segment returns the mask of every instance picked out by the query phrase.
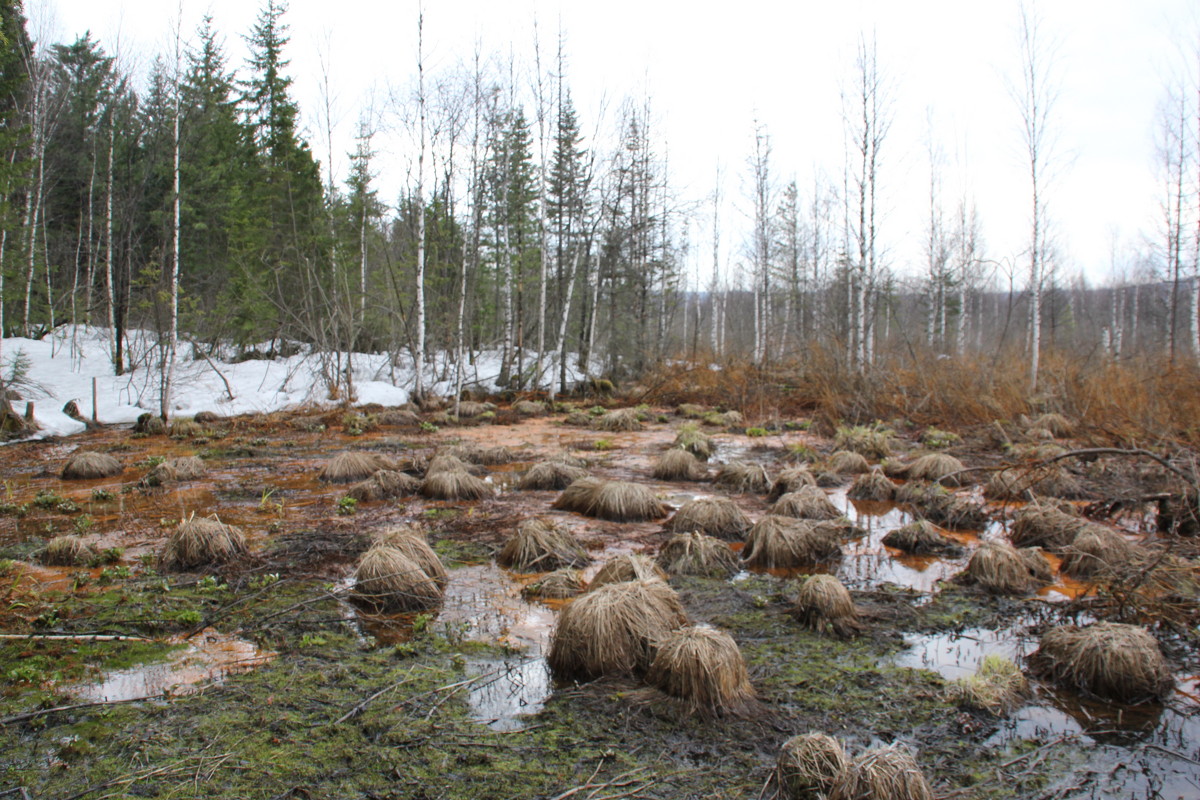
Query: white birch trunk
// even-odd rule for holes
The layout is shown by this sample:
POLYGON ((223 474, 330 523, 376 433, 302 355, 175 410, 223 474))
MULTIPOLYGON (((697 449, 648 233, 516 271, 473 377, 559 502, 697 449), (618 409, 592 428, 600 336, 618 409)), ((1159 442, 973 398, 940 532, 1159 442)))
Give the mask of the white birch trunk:
POLYGON ((414 359, 414 393, 419 400, 424 395, 423 373, 426 343, 425 334, 426 321, 425 294, 425 230, 426 224, 423 192, 426 112, 423 73, 423 7, 419 7, 418 14, 418 92, 419 114, 419 145, 416 201, 418 208, 416 298, 416 351, 414 359))

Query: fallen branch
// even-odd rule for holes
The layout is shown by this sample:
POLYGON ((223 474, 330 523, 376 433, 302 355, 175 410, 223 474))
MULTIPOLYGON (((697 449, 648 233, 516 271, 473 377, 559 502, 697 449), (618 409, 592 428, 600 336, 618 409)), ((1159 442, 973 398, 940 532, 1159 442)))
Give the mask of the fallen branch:
POLYGON ((129 635, 85 634, 0 634, 0 640, 66 640, 89 641, 129 641, 152 642, 157 640, 145 637, 129 635))
POLYGON ((51 714, 89 708, 115 705, 142 701, 148 699, 147 697, 139 697, 108 701, 98 701, 41 709, 0 718, 0 726, 3 726, 51 714))
POLYGON ((369 704, 384 694, 408 682, 416 668, 415 666, 407 672, 403 678, 387 686, 371 695, 356 705, 336 720, 329 724, 336 725, 344 722, 362 711, 369 704))

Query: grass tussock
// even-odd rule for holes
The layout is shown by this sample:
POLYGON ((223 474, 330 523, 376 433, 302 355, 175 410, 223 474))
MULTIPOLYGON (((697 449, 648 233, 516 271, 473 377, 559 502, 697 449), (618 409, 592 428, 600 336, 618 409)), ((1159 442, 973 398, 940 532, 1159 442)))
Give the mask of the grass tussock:
POLYGON ((150 470, 145 479, 147 484, 154 486, 166 483, 194 480, 204 475, 207 471, 204 461, 197 456, 187 456, 168 460, 157 465, 150 470))
POLYGON ((422 496, 432 499, 449 500, 479 500, 494 497, 494 489, 491 484, 480 478, 463 471, 439 471, 426 474, 418 489, 422 496))
POLYGON ((559 497, 550 505, 553 509, 579 513, 583 513, 590 504, 599 486, 605 481, 596 477, 587 476, 576 480, 563 490, 559 497))
POLYGON ((654 479, 668 481, 699 481, 707 478, 707 471, 701 462, 689 451, 672 447, 656 461, 651 474, 654 479))
MULTIPOLYGON (((1028 555, 1023 556, 1017 549, 1005 543, 996 541, 984 541, 972 554, 963 576, 965 582, 972 583, 993 594, 1008 595, 1019 595, 1032 591, 1039 581, 1039 570, 1033 566, 1032 558, 1028 555)), ((1044 559, 1040 562, 1045 565, 1044 559)))
POLYGON ((474 418, 486 413, 495 411, 496 406, 491 403, 463 400, 457 404, 457 416, 461 419, 469 419, 474 418))
POLYGON ((772 485, 772 479, 763 465, 736 461, 720 467, 714 479, 716 484, 734 491, 744 493, 764 493, 769 492, 772 485))
POLYGON ((977 501, 948 492, 941 484, 913 480, 897 488, 895 502, 908 504, 921 516, 942 527, 961 529, 980 529, 986 526, 989 518, 985 507, 977 501))
POLYGON ((871 470, 871 466, 866 457, 857 452, 846 450, 840 450, 833 453, 829 458, 826 465, 829 471, 842 475, 859 474, 866 473, 871 470))
POLYGON ((963 547, 942 533, 932 524, 925 520, 918 520, 890 531, 882 540, 885 545, 912 555, 936 555, 954 557, 963 555, 963 547))
POLYGON ((543 402, 530 400, 522 400, 513 404, 512 410, 520 416, 544 416, 547 412, 547 407, 543 402))
POLYGON ((348 451, 337 454, 318 474, 318 480, 331 483, 351 483, 365 480, 379 470, 394 470, 398 467, 391 458, 379 453, 356 451, 348 451))
POLYGON ((796 491, 783 495, 770 507, 770 514, 793 517, 803 519, 829 520, 838 518, 842 514, 839 510, 829 499, 824 491, 814 486, 804 486, 796 491))
POLYGON ((894 433, 885 427, 875 425, 873 426, 855 426, 839 427, 836 432, 834 442, 835 449, 841 451, 850 451, 871 459, 881 459, 892 455, 894 451, 895 437, 894 433))
POLYGON ((419 491, 420 481, 406 473, 395 470, 379 470, 365 480, 355 484, 348 489, 346 495, 360 502, 375 501, 413 495, 419 491))
POLYGON ((790 493, 795 492, 806 486, 817 487, 817 479, 806 466, 800 467, 792 467, 782 470, 775 478, 767 498, 768 502, 774 502, 784 495, 790 493))
POLYGON ((1081 531, 1064 551, 1061 569, 1066 574, 1079 580, 1108 580, 1126 574, 1144 560, 1144 555, 1138 547, 1113 530, 1093 524, 1081 531))
POLYGON ((522 477, 518 485, 521 490, 563 490, 575 481, 588 476, 586 470, 580 467, 558 461, 547 461, 533 465, 522 477))
POLYGON ((669 575, 695 575, 709 577, 728 578, 739 570, 738 557, 725 541, 696 532, 675 534, 663 544, 656 556, 656 564, 669 575))
POLYGON ((751 528, 746 537, 746 544, 742 552, 742 561, 748 567, 761 569, 780 568, 792 568, 814 565, 839 558, 842 553, 839 539, 835 533, 828 529, 823 529, 794 518, 770 515, 763 518, 751 528))
POLYGON ((619 522, 644 521, 661 518, 668 513, 668 507, 657 498, 653 491, 642 485, 619 481, 607 481, 590 478, 583 478, 569 485, 552 505, 555 509, 573 511, 596 518, 619 522))
POLYGON ((592 422, 592 427, 598 430, 608 432, 631 432, 643 430, 644 426, 639 420, 637 410, 632 408, 626 408, 606 412, 592 422))
POLYGON ((1097 623, 1084 627, 1066 625, 1052 628, 1043 635, 1038 650, 1029 657, 1028 664, 1035 675, 1067 687, 1113 701, 1136 704, 1162 699, 1170 693, 1174 685, 1173 674, 1161 651, 1158 642, 1142 627, 1116 623, 1097 623))
POLYGON ((480 465, 465 461, 457 455, 448 451, 437 453, 431 458, 418 468, 426 477, 439 472, 462 472, 479 477, 486 476, 486 470, 480 465))
POLYGON ((693 499, 683 504, 664 526, 666 530, 678 533, 697 532, 728 541, 740 541, 753 524, 746 515, 731 499, 723 497, 707 497, 693 499))
POLYGON ((576 597, 584 591, 585 586, 582 574, 578 569, 562 568, 549 573, 522 588, 522 595, 527 598, 550 600, 560 600, 576 597))
POLYGON ((848 767, 849 762, 839 741, 825 733, 811 732, 792 737, 783 744, 777 759, 776 776, 782 797, 786 800, 807 800, 826 797, 837 779, 848 767))
POLYGON ((533 518, 521 521, 513 535, 507 541, 497 556, 497 562, 502 566, 522 572, 547 572, 569 567, 581 567, 590 563, 591 559, 582 545, 570 531, 545 518, 533 518))
POLYGON ((547 661, 554 676, 560 680, 588 680, 608 674, 636 674, 644 672, 652 663, 659 642, 670 632, 687 624, 687 616, 676 593, 663 581, 651 580, 608 584, 578 597, 561 610, 552 636, 547 661))
POLYGON ((673 447, 687 451, 700 460, 706 461, 715 454, 716 447, 711 437, 705 434, 693 423, 689 423, 682 426, 673 443, 673 447))
POLYGON ((1040 547, 1052 553, 1063 553, 1079 534, 1095 524, 1077 516, 1048 505, 1029 505, 1017 512, 1010 528, 1010 539, 1015 547, 1040 547))
POLYGON ((375 536, 373 544, 389 546, 396 549, 419 566, 422 570, 437 586, 440 590, 445 588, 449 580, 448 573, 440 558, 429 544, 422 530, 412 525, 398 525, 386 529, 375 536))
POLYGON ((169 536, 160 559, 161 569, 168 571, 183 571, 216 564, 225 563, 245 554, 247 550, 244 536, 238 528, 220 522, 216 517, 198 518, 193 516, 176 527, 169 536))
POLYGON ((111 477, 120 474, 123 470, 121 463, 113 456, 105 453, 89 452, 78 452, 73 454, 64 466, 61 473, 61 477, 66 480, 81 480, 111 477))
POLYGON ((755 707, 755 695, 743 657, 736 643, 728 633, 704 626, 695 626, 672 631, 659 643, 657 652, 646 674, 647 682, 668 695, 681 699, 690 712, 705 716, 746 714, 755 707))
POLYGON ((621 554, 606 562, 596 573, 589 585, 588 591, 593 591, 610 584, 634 581, 666 581, 667 575, 650 557, 639 554, 621 554))
POLYGON ((419 415, 413 411, 401 409, 386 410, 377 415, 376 420, 377 425, 384 427, 416 427, 420 425, 421 419, 419 415))
POLYGON ((1010 659, 992 653, 984 658, 975 674, 952 682, 948 688, 950 699, 967 708, 983 710, 998 716, 1005 714, 1019 707, 1029 695, 1029 683, 1019 668, 1010 659))
POLYGON ((894 501, 896 496, 896 485, 880 470, 873 470, 861 475, 856 479, 846 495, 851 499, 889 502, 894 501))
POLYGON ((832 634, 841 637, 849 637, 861 631, 858 612, 846 587, 833 575, 819 573, 805 577, 800 583, 795 601, 791 606, 790 613, 803 626, 811 630, 832 634))
POLYGON ((511 448, 504 446, 485 447, 473 444, 463 444, 450 447, 444 451, 445 455, 453 456, 462 462, 479 466, 492 466, 508 464, 518 460, 518 456, 511 448))
POLYGON ((1048 430, 1054 437, 1067 437, 1072 435, 1075 429, 1075 425, 1063 415, 1051 412, 1042 414, 1030 422, 1028 428, 1048 430))
POLYGON ((87 564, 98 555, 96 549, 82 537, 75 535, 64 535, 52 538, 41 552, 40 559, 41 563, 48 566, 78 566, 87 564))
POLYGON ((709 413, 709 409, 701 405, 690 403, 683 403, 677 407, 676 412, 678 415, 690 419, 703 419, 706 414, 709 413))
POLYGON ((909 479, 926 480, 942 483, 949 486, 957 486, 962 485, 961 476, 955 475, 966 468, 961 461, 955 457, 946 453, 929 453, 918 458, 905 467, 905 474, 909 479))
POLYGON ((381 543, 373 546, 361 556, 355 569, 352 593, 355 600, 377 612, 410 612, 430 610, 440 604, 442 594, 437 582, 400 548, 388 543, 381 543))
POLYGON ((835 782, 829 793, 829 800, 933 800, 934 796, 923 773, 908 750, 895 744, 868 750, 853 760, 835 782))

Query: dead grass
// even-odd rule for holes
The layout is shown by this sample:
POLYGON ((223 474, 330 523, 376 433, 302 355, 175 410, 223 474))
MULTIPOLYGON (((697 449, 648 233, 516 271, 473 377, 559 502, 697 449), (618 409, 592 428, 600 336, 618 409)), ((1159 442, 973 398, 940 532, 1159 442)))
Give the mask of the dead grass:
POLYGON ((784 800, 809 800, 826 797, 838 777, 845 771, 849 762, 839 741, 825 733, 811 732, 792 737, 784 743, 778 756, 776 767, 776 777, 784 800))
POLYGON ((743 511, 730 498, 720 497, 706 497, 693 499, 683 504, 664 526, 667 531, 679 533, 697 532, 728 541, 740 541, 753 524, 743 511))
POLYGON ((817 487, 816 478, 807 467, 790 467, 780 472, 774 480, 767 498, 768 502, 774 502, 784 495, 796 491, 806 486, 817 487))
POLYGON ((639 554, 620 554, 602 565, 590 582, 588 591, 593 591, 606 585, 631 581, 666 581, 667 575, 650 557, 639 554))
POLYGON ((360 502, 367 502, 388 499, 416 494, 419 490, 421 482, 408 474, 395 470, 379 470, 365 480, 355 484, 347 490, 346 495, 360 502))
POLYGON ((949 698, 967 708, 983 710, 998 716, 1005 714, 1019 707, 1029 695, 1029 684, 1019 668, 1010 660, 999 655, 992 654, 985 657, 974 675, 954 681, 948 687, 949 698))
POLYGON ((687 624, 687 616, 675 592, 663 581, 651 580, 608 584, 578 597, 561 610, 552 636, 547 661, 555 677, 560 680, 588 680, 608 674, 638 674, 648 668, 656 653, 657 645, 669 632, 687 624))
POLYGON ((838 508, 829 500, 824 491, 814 486, 804 486, 798 490, 784 495, 770 507, 770 514, 794 517, 802 519, 829 520, 838 518, 841 514, 838 508))
POLYGON ((582 545, 571 532, 547 518, 531 518, 521 522, 513 536, 509 538, 497 556, 497 562, 502 566, 522 572, 547 572, 567 567, 581 567, 590 563, 591 559, 582 545))
POLYGON ((965 469, 964 464, 954 456, 944 453, 931 453, 919 457, 905 468, 906 475, 911 479, 935 481, 950 486, 957 486, 962 484, 961 477, 948 477, 965 469))
POLYGON ((1106 580, 1115 578, 1132 571, 1145 559, 1139 548, 1118 533, 1102 526, 1092 524, 1079 532, 1071 544, 1064 551, 1061 569, 1066 575, 1083 580, 1106 580))
POLYGON ((573 481, 559 496, 551 505, 553 509, 579 513, 584 513, 585 509, 589 507, 599 487, 604 481, 599 478, 588 476, 573 481))
POLYGON ((491 466, 507 464, 518 460, 518 456, 511 448, 504 446, 485 447, 473 444, 454 445, 438 455, 452 456, 467 464, 483 466, 491 466))
POLYGON ((718 485, 734 491, 745 493, 768 493, 772 485, 772 479, 763 465, 736 461, 720 467, 713 481, 718 485))
POLYGON ((477 417, 483 414, 496 409, 495 404, 465 400, 459 402, 457 408, 457 416, 461 419, 468 419, 477 417))
POLYGON ((997 541, 985 541, 973 552, 962 578, 967 582, 972 583, 993 594, 1014 595, 1025 594, 1035 587, 1037 580, 1026 559, 1013 546, 997 541))
POLYGON ((1030 669, 1037 675, 1065 686, 1109 700, 1132 704, 1144 703, 1162 699, 1170 693, 1174 685, 1172 670, 1163 656, 1158 643, 1143 627, 1115 623, 1098 623, 1085 627, 1066 625, 1052 628, 1043 635, 1038 650, 1028 658, 1030 669))
POLYGON ((565 568, 556 570, 527 585, 522 588, 522 595, 527 598, 562 600, 575 597, 584 591, 584 582, 582 574, 579 570, 565 568))
POLYGON ((896 489, 896 502, 908 504, 921 516, 942 527, 961 529, 980 529, 986 526, 989 520, 985 506, 974 500, 959 496, 947 490, 939 484, 915 480, 911 480, 896 489))
POLYGON ((850 451, 861 455, 867 458, 881 459, 892 455, 895 438, 894 432, 877 424, 876 426, 857 426, 839 427, 836 432, 834 442, 835 449, 841 451, 850 451))
POLYGON ((867 473, 871 470, 871 466, 866 457, 859 453, 848 450, 839 450, 831 455, 827 462, 827 466, 830 471, 843 475, 867 473))
POLYGON ((161 569, 169 571, 184 571, 215 564, 226 563, 247 552, 244 536, 238 528, 221 523, 216 517, 199 518, 193 517, 182 522, 170 533, 160 560, 161 569))
POLYGON ((390 458, 380 453, 356 451, 348 451, 337 454, 318 474, 318 479, 330 483, 350 483, 365 480, 379 470, 396 470, 398 465, 390 458))
POLYGON ((376 535, 374 541, 374 545, 383 545, 394 548, 411 560, 436 584, 439 590, 443 590, 449 581, 448 573, 439 557, 429 544, 422 530, 412 525, 401 525, 388 528, 376 535))
POLYGON ((729 577, 739 570, 738 557, 725 541, 696 532, 675 534, 662 545, 656 557, 656 562, 660 568, 670 575, 695 575, 711 577, 729 577))
POLYGON ((814 631, 830 633, 840 637, 852 636, 861 630, 858 612, 846 587, 833 575, 819 573, 805 577, 799 584, 797 595, 790 612, 801 625, 814 631))
POLYGON ((848 491, 847 496, 852 499, 886 502, 894 501, 896 496, 896 485, 880 470, 876 469, 858 476, 848 491))
POLYGON ((1072 422, 1062 415, 1057 413, 1044 413, 1031 421, 1029 427, 1037 429, 1044 429, 1049 431, 1055 437, 1064 437, 1071 436, 1075 430, 1075 426, 1072 422))
POLYGON ((895 744, 887 746, 868 750, 853 760, 835 782, 829 794, 829 800, 933 800, 934 795, 910 751, 895 744))
POLYGON ((926 520, 918 520, 914 522, 890 531, 882 540, 883 544, 913 555, 937 555, 954 557, 962 555, 963 548, 954 541, 943 534, 933 525, 926 520))
POLYGON ((188 456, 168 460, 157 465, 149 471, 145 479, 150 485, 160 485, 164 483, 194 480, 204 475, 207 471, 204 461, 197 456, 188 456))
POLYGON ((644 426, 639 420, 636 409, 628 408, 606 412, 592 422, 592 427, 600 431, 613 432, 631 432, 643 430, 644 426))
POLYGON ((376 423, 382 427, 414 427, 419 426, 421 420, 418 414, 408 410, 397 409, 382 412, 376 418, 376 423))
POLYGON ((656 462, 652 470, 652 477, 658 480, 671 481, 699 481, 707 478, 707 471, 692 453, 686 450, 674 448, 664 453, 656 462))
POLYGON ((547 461, 533 465, 522 477, 518 485, 521 490, 563 490, 576 480, 587 477, 588 473, 583 468, 556 461, 547 461))
POLYGON ((623 481, 607 481, 585 478, 571 484, 551 506, 556 509, 576 511, 587 516, 618 522, 644 521, 662 518, 669 510, 648 487, 623 481))
POLYGON ((770 515, 763 518, 751 528, 746 537, 746 544, 741 554, 743 562, 747 567, 764 569, 777 568, 793 568, 812 565, 838 558, 842 555, 839 539, 831 530, 818 528, 799 519, 770 515))
POLYGON ((706 461, 715 453, 716 449, 714 442, 709 436, 700 431, 699 427, 693 423, 688 423, 682 426, 673 443, 673 447, 685 450, 701 460, 706 461))
POLYGON ((420 494, 428 498, 446 500, 479 500, 495 496, 493 486, 482 479, 462 471, 439 471, 427 473, 419 488, 420 494))
POLYGON ((1073 514, 1069 514, 1048 505, 1029 505, 1017 512, 1010 528, 1010 539, 1014 546, 1021 547, 1037 546, 1053 553, 1062 553, 1075 539, 1078 535, 1094 523, 1073 514))
POLYGON ((755 695, 743 657, 736 643, 729 634, 706 626, 694 626, 670 632, 659 643, 657 652, 646 674, 646 681, 666 694, 683 700, 690 712, 705 716, 746 714, 755 707, 755 695))
POLYGON ((522 400, 513 404, 512 410, 520 416, 541 416, 547 413, 546 405, 540 401, 522 400))
POLYGON ((75 535, 55 536, 49 541, 40 555, 41 563, 48 566, 78 566, 87 564, 98 555, 96 549, 82 537, 75 535))
POLYGON ((359 602, 378 612, 403 612, 424 611, 437 607, 441 601, 441 591, 436 583, 418 564, 397 547, 387 544, 376 544, 360 557, 354 575, 353 596, 359 602))
POLYGON ((108 454, 93 452, 77 452, 71 456, 62 469, 61 476, 64 480, 80 480, 110 477, 120 474, 123 470, 121 463, 114 457, 108 454))

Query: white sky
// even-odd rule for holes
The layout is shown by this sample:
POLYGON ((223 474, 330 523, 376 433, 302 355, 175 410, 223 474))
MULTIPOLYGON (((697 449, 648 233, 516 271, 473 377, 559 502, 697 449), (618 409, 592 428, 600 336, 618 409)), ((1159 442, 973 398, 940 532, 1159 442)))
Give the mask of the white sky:
MULTIPOLYGON (((880 236, 893 266, 902 274, 918 271, 928 206, 927 117, 932 115, 935 138, 946 154, 944 189, 948 213, 964 190, 978 203, 989 256, 1021 263, 1029 212, 1027 166, 1020 135, 1018 110, 1007 89, 1020 78, 1016 0, 914 0, 685 2, 680 0, 425 0, 425 33, 428 73, 470 62, 477 39, 485 53, 514 53, 518 62, 533 63, 533 19, 540 26, 544 60, 551 60, 560 23, 566 35, 569 80, 586 133, 593 129, 601 99, 606 97, 610 124, 623 97, 649 97, 677 187, 684 199, 701 202, 711 194, 718 161, 726 174, 722 191, 728 206, 722 233, 731 263, 740 258, 747 165, 756 118, 771 135, 774 175, 810 186, 815 167, 838 179, 842 161, 842 115, 839 91, 851 74, 859 35, 877 36, 879 69, 891 85, 893 124, 881 151, 883 197, 880 236)), ((1194 52, 1200 41, 1195 0, 1044 0, 1036 5, 1045 35, 1059 43, 1051 72, 1059 97, 1050 122, 1056 138, 1056 172, 1045 193, 1068 275, 1082 271, 1095 282, 1108 276, 1114 231, 1127 243, 1154 235, 1159 193, 1154 143, 1157 108, 1181 51, 1194 52)), ((291 75, 314 151, 323 159, 321 53, 325 52, 335 99, 334 167, 344 172, 360 107, 372 98, 384 109, 388 95, 415 80, 417 0, 291 0, 289 13, 291 75)), ((177 4, 168 0, 25 0, 31 35, 66 41, 88 29, 110 53, 118 49, 126 66, 144 69, 156 53, 169 53, 177 4)), ((192 40, 201 16, 208 12, 223 35, 231 66, 241 69, 246 52, 240 36, 249 31, 260 9, 257 0, 182 0, 183 36, 192 40)), ((410 159, 404 136, 378 139, 381 198, 394 203, 410 159)), ((693 253, 708 253, 708 212, 701 211, 692 235, 693 253)))

